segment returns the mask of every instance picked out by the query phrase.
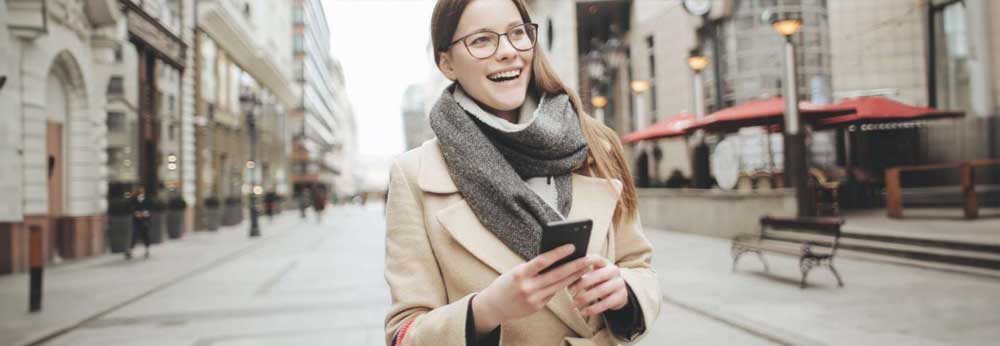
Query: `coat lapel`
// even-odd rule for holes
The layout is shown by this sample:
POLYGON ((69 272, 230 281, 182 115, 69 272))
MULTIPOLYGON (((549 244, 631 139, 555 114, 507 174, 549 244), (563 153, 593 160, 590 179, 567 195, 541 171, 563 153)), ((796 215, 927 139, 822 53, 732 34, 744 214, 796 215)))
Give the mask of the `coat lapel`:
MULTIPOLYGON (((458 200, 437 212, 435 217, 457 242, 467 249, 470 253, 498 273, 506 272, 525 261, 482 225, 466 201, 460 198, 458 200)), ((571 220, 590 218, 594 224, 588 246, 588 253, 603 255, 601 251, 606 242, 614 211, 621 189, 621 183, 615 179, 611 185, 604 179, 572 174, 573 192, 572 208, 567 218, 571 220)), ((451 179, 436 139, 423 143, 421 165, 418 175, 418 186, 424 191, 437 194, 450 194, 459 192, 451 179)), ((586 337, 593 337, 594 331, 575 308, 571 298, 566 290, 562 290, 546 305, 554 314, 579 335, 586 337)))

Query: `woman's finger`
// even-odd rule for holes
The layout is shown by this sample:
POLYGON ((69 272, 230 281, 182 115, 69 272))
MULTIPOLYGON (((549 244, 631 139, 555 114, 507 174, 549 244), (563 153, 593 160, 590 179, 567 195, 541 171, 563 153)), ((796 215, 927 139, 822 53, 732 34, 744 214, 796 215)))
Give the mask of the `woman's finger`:
POLYGON ((594 286, 603 282, 607 281, 620 275, 616 267, 606 267, 597 269, 583 276, 579 281, 575 283, 569 288, 570 294, 575 296, 577 294, 581 291, 589 289, 594 286))
POLYGON ((628 298, 628 294, 627 290, 619 290, 606 297, 597 303, 587 307, 580 312, 585 317, 596 315, 604 312, 613 308, 621 307, 625 305, 628 298))
POLYGON ((578 308, 586 307, 596 300, 604 298, 616 292, 616 291, 625 289, 624 281, 619 279, 612 279, 603 282, 592 288, 585 290, 574 296, 574 302, 578 308))
POLYGON ((584 268, 565 277, 561 280, 550 285, 541 288, 534 294, 545 297, 553 295, 558 292, 558 291, 567 287, 581 276, 585 274, 588 268, 584 268))
POLYGON ((548 267, 557 261, 573 253, 575 248, 573 244, 567 244, 537 256, 533 259, 529 261, 525 267, 524 276, 527 277, 534 277, 541 271, 548 267))
POLYGON ((537 285, 541 287, 548 286, 554 283, 559 282, 571 275, 584 269, 586 269, 588 264, 585 258, 579 258, 540 275, 536 277, 537 281, 537 285))

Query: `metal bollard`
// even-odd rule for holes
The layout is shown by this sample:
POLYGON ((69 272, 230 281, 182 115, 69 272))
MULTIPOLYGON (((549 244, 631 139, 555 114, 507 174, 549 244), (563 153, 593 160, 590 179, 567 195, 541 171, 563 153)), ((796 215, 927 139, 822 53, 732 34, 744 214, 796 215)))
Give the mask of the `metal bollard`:
POLYGON ((43 267, 44 263, 42 231, 41 226, 37 225, 32 225, 29 229, 30 247, 29 251, 30 263, 30 283, 29 312, 36 312, 41 310, 43 280, 43 267))

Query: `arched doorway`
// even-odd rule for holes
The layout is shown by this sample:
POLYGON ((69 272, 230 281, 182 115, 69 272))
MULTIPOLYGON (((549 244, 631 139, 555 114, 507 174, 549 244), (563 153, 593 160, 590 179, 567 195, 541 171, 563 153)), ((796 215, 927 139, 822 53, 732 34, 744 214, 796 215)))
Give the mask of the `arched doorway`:
MULTIPOLYGON (((69 100, 67 86, 62 69, 59 65, 54 65, 50 70, 46 79, 45 128, 45 157, 47 196, 47 206, 50 228, 56 231, 51 233, 52 237, 51 245, 56 250, 61 239, 60 234, 59 220, 64 215, 65 195, 65 170, 64 130, 66 126, 69 100)), ((66 254, 55 251, 54 255, 65 257, 66 254)))
POLYGON ((41 91, 40 113, 25 112, 26 131, 38 131, 37 144, 26 157, 27 174, 37 174, 29 183, 44 191, 43 217, 41 222, 46 231, 47 252, 50 259, 79 257, 88 253, 92 245, 94 223, 86 217, 77 217, 81 210, 74 212, 70 193, 73 189, 74 173, 71 163, 74 151, 70 148, 78 148, 85 143, 72 143, 71 133, 78 127, 86 129, 89 109, 84 81, 76 58, 68 51, 57 53, 45 72, 44 87, 41 91))

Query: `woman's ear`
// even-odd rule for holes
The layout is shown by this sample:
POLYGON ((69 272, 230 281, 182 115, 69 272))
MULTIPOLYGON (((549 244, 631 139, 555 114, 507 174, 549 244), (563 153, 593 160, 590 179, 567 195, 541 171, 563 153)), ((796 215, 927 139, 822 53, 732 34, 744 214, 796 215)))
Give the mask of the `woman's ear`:
POLYGON ((440 71, 444 74, 447 79, 454 81, 457 79, 455 71, 451 61, 450 60, 450 55, 446 52, 439 53, 438 67, 440 71))

